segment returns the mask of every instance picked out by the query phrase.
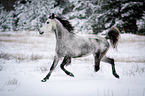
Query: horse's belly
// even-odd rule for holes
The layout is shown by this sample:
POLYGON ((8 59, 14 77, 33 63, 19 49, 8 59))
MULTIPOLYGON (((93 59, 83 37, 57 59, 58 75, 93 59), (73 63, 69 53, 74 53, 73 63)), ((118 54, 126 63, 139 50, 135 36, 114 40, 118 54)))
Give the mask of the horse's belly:
POLYGON ((64 57, 65 56, 69 56, 73 58, 85 56, 91 54, 95 52, 96 48, 95 44, 89 39, 79 38, 71 40, 65 40, 67 41, 60 43, 62 44, 58 44, 58 46, 56 47, 58 47, 56 51, 59 55, 64 57))
POLYGON ((93 53, 94 51, 94 50, 93 46, 92 46, 88 44, 83 44, 85 45, 77 46, 79 45, 75 46, 77 45, 65 46, 60 47, 62 48, 58 47, 60 48, 56 50, 56 52, 59 56, 64 57, 65 56, 69 56, 73 58, 82 57, 93 53))
POLYGON ((80 46, 72 46, 70 49, 70 54, 71 54, 73 58, 82 57, 93 53, 94 52, 94 48, 93 45, 92 45, 88 43, 83 43, 85 44, 81 44, 80 46))

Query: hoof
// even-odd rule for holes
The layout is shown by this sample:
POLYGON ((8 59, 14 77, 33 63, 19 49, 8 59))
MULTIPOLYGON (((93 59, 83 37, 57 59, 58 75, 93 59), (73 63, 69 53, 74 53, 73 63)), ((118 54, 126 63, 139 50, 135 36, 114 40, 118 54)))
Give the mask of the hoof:
POLYGON ((70 72, 66 71, 65 73, 70 76, 73 77, 75 76, 70 72))
POLYGON ((69 76, 73 77, 75 76, 71 73, 70 72, 69 76))
POLYGON ((119 75, 116 74, 115 77, 119 79, 119 75))
POLYGON ((99 67, 95 67, 95 72, 99 71, 101 69, 99 67))
POLYGON ((44 79, 42 80, 40 81, 42 82, 46 82, 48 80, 44 79))
POLYGON ((115 73, 116 74, 113 74, 115 77, 119 79, 119 75, 115 73))

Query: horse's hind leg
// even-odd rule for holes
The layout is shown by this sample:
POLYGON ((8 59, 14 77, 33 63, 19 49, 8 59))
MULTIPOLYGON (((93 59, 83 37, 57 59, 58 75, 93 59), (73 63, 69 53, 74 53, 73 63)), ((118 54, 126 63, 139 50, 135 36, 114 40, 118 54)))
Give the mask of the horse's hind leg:
POLYGON ((56 55, 54 58, 54 60, 49 72, 43 80, 40 81, 45 82, 46 82, 47 78, 48 80, 50 76, 53 70, 54 70, 58 63, 59 59, 56 55))
POLYGON ((94 54, 95 62, 95 68, 94 66, 96 73, 100 68, 100 62, 103 56, 106 54, 107 50, 108 49, 104 50, 102 53, 100 50, 94 54))
POLYGON ((67 65, 71 62, 71 57, 65 56, 63 61, 60 66, 63 71, 68 75, 74 77, 74 75, 70 72, 65 69, 64 66, 67 65))
POLYGON ((95 64, 94 68, 96 72, 100 69, 100 52, 94 54, 95 64))
POLYGON ((105 56, 102 60, 103 61, 111 64, 112 66, 112 71, 113 75, 117 78, 119 78, 119 75, 116 73, 114 60, 115 59, 109 58, 105 56))

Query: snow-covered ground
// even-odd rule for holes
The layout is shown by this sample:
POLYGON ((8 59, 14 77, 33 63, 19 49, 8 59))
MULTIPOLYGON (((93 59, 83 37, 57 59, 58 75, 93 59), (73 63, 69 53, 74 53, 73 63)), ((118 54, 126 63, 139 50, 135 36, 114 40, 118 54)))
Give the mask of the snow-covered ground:
POLYGON ((122 34, 119 41, 118 46, 118 50, 113 50, 110 46, 110 49, 106 55, 115 59, 116 66, 116 70, 120 77, 120 79, 116 79, 112 74, 111 69, 111 65, 107 64, 108 63, 101 62, 101 68, 98 72, 94 72, 94 61, 92 55, 82 58, 72 59, 72 64, 66 67, 70 71, 76 76, 74 78, 67 76, 60 68, 58 63, 58 65, 47 82, 40 82, 47 74, 52 63, 55 50, 55 37, 53 33, 41 35, 40 36, 38 32, 29 32, 0 32, 0 96, 145 96, 145 36, 140 36, 129 34, 122 34))

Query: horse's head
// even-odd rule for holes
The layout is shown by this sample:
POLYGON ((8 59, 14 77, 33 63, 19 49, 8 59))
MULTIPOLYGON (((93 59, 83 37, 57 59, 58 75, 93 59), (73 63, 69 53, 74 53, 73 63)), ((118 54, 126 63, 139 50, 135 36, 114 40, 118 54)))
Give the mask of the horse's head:
POLYGON ((44 32, 48 32, 53 30, 55 28, 56 24, 54 18, 55 20, 55 15, 53 13, 49 18, 38 31, 39 31, 40 34, 43 34, 44 32))
POLYGON ((58 17, 54 15, 54 12, 49 18, 39 30, 38 30, 40 34, 43 34, 44 32, 48 32, 53 30, 57 28, 60 30, 63 30, 64 29, 70 32, 73 32, 74 28, 70 23, 68 20, 61 18, 63 17, 58 17))

